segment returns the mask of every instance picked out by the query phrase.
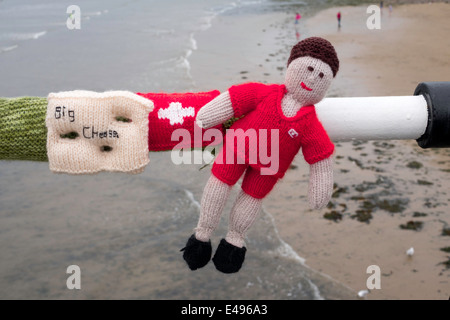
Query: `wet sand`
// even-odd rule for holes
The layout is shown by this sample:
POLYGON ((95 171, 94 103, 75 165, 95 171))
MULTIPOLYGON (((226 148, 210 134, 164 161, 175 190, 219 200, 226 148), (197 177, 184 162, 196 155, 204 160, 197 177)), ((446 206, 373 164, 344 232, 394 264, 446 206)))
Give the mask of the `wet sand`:
MULTIPOLYGON (((366 289, 366 281, 370 275, 365 271, 369 265, 379 265, 381 272, 381 289, 372 289, 365 299, 448 299, 450 295, 450 269, 443 263, 449 260, 449 253, 440 250, 449 246, 450 238, 443 234, 450 225, 449 209, 450 193, 450 151, 446 149, 421 149, 415 141, 355 141, 337 144, 335 163, 335 191, 329 207, 320 211, 312 211, 307 208, 307 195, 308 169, 303 159, 297 157, 294 168, 266 201, 264 208, 274 216, 280 235, 301 256, 305 258, 307 265, 328 275, 357 292, 366 289), (413 246, 415 254, 407 257, 406 251, 413 246), (413 230, 404 227, 418 227, 413 230)), ((448 81, 450 73, 450 44, 448 40, 450 5, 441 3, 394 6, 392 13, 385 7, 382 13, 381 30, 369 30, 366 26, 366 6, 327 9, 301 23, 300 31, 309 36, 322 36, 333 42, 340 57, 341 67, 330 91, 330 96, 371 96, 412 95, 417 84, 424 81, 448 81), (342 27, 338 30, 336 14, 340 10, 342 14, 342 27)))

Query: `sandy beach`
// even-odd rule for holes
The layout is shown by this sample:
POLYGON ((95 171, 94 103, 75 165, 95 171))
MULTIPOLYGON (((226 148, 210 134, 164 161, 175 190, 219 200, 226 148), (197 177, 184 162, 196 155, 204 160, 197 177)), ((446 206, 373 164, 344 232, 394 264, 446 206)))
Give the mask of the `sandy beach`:
MULTIPOLYGON (((448 266, 449 253, 440 250, 450 245, 450 238, 443 233, 449 227, 450 153, 448 149, 423 150, 413 141, 356 141, 337 144, 335 163, 335 192, 328 208, 318 212, 307 209, 307 196, 308 168, 298 156, 296 166, 271 195, 264 208, 273 215, 281 237, 306 259, 306 265, 327 275, 357 292, 366 289, 367 266, 378 265, 381 271, 381 289, 373 289, 364 299, 448 299, 450 295, 450 270, 448 266), (403 229, 409 223, 418 226, 417 230, 403 229), (414 247, 414 255, 408 256, 405 251, 414 247), (325 214, 337 220, 325 219, 325 214)), ((450 5, 442 3, 414 4, 394 6, 391 14, 386 6, 382 11, 380 31, 366 28, 367 6, 332 8, 325 10, 302 22, 300 29, 309 36, 321 36, 330 40, 335 46, 340 58, 340 70, 330 91, 332 96, 369 96, 412 95, 418 83, 426 81, 450 81, 450 44, 448 40, 450 5), (338 29, 336 17, 338 11, 342 12, 342 27, 338 29)))

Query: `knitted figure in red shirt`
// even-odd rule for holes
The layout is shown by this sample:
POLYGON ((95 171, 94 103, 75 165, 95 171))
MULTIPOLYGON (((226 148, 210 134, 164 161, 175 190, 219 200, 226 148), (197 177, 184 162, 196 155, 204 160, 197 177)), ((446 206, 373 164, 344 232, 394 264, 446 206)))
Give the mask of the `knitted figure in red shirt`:
POLYGON ((301 148, 304 157, 310 166, 310 174, 308 196, 311 208, 318 209, 325 207, 331 198, 333 183, 332 155, 335 147, 317 118, 314 105, 323 99, 340 66, 334 47, 326 40, 315 36, 301 41, 293 47, 289 59, 284 85, 269 85, 258 83, 248 83, 232 87, 201 108, 196 117, 197 124, 203 128, 210 128, 233 118, 239 118, 231 127, 225 136, 223 147, 212 166, 212 174, 205 187, 201 202, 200 218, 194 234, 188 239, 183 256, 192 271, 207 265, 212 255, 212 248, 210 238, 217 225, 233 185, 243 176, 242 185, 229 217, 229 228, 226 237, 221 240, 212 260, 219 271, 226 273, 233 273, 239 271, 244 261, 246 250, 244 239, 245 235, 256 219, 261 208, 263 199, 283 176, 297 153, 301 148), (267 150, 277 150, 276 154, 271 154, 271 163, 261 158, 261 147, 267 150))

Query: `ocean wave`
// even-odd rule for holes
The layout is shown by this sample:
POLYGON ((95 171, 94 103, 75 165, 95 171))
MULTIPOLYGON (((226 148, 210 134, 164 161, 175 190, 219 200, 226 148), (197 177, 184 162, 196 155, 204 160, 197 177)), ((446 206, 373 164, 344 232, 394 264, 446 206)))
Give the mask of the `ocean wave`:
POLYGON ((176 59, 175 65, 180 68, 185 69, 187 77, 192 80, 193 80, 193 78, 191 74, 191 65, 189 61, 189 58, 192 54, 194 50, 197 50, 197 43, 194 37, 194 33, 191 33, 189 37, 189 48, 185 50, 184 55, 176 59))
POLYGON ((192 50, 196 50, 198 49, 197 44, 197 43, 194 37, 194 33, 191 33, 190 36, 189 40, 190 44, 192 50))
MULTIPOLYGON (((286 258, 296 261, 306 268, 314 273, 318 274, 324 278, 329 280, 337 284, 346 288, 350 291, 354 291, 353 289, 343 283, 320 271, 310 268, 306 263, 306 259, 298 255, 296 251, 287 243, 282 239, 276 227, 275 220, 274 218, 263 206, 262 211, 270 220, 273 225, 274 230, 277 238, 281 245, 276 249, 276 253, 286 258)), ((306 279, 313 290, 314 295, 316 300, 322 300, 324 299, 321 294, 319 289, 310 279, 306 279)))
POLYGON ((12 46, 1 48, 0 49, 0 53, 3 53, 14 50, 14 49, 18 48, 18 45, 14 45, 12 46))
POLYGON ((277 253, 284 257, 292 259, 296 261, 302 265, 306 265, 305 264, 306 259, 298 255, 296 251, 287 243, 283 240, 279 234, 278 230, 276 227, 275 220, 274 218, 266 209, 262 208, 262 210, 270 220, 272 224, 278 241, 279 241, 280 245, 277 249, 277 253))
POLYGON ((84 15, 91 16, 98 16, 102 15, 102 12, 101 11, 97 11, 95 12, 90 12, 84 13, 84 15))
POLYGON ((306 280, 310 286, 310 287, 313 291, 313 293, 315 300, 325 300, 320 293, 320 291, 319 289, 310 279, 306 278, 306 280))
POLYGON ((201 19, 200 25, 199 29, 202 31, 206 31, 207 30, 212 26, 212 23, 213 19, 219 14, 213 13, 215 12, 210 12, 209 14, 201 19))
POLYGON ((200 28, 201 31, 205 31, 211 27, 212 25, 213 20, 218 16, 223 14, 230 10, 234 9, 239 6, 234 2, 231 3, 227 5, 219 6, 214 7, 207 11, 206 12, 206 16, 201 19, 200 28))
POLYGON ((149 36, 154 36, 159 38, 163 38, 166 36, 174 35, 175 34, 175 30, 173 29, 162 29, 152 28, 150 29, 144 29, 140 31, 147 34, 151 35, 149 36))
POLYGON ((192 54, 192 50, 187 50, 185 55, 178 58, 177 61, 176 65, 186 70, 186 75, 191 79, 192 79, 191 72, 190 74, 191 69, 191 65, 188 59, 191 54, 192 54))
MULTIPOLYGON (((276 253, 286 258, 291 259, 297 262, 301 265, 308 268, 308 266, 304 263, 306 262, 305 258, 299 256, 295 250, 287 243, 282 239, 276 226, 274 218, 263 206, 262 211, 270 220, 277 239, 280 244, 276 250, 276 253)), ((306 278, 307 281, 311 289, 315 300, 324 300, 321 294, 319 289, 310 279, 306 278)))
POLYGON ((32 36, 32 39, 37 39, 43 36, 47 33, 47 31, 44 31, 36 33, 32 36))
POLYGON ((1 35, 0 36, 0 40, 9 40, 20 41, 31 40, 35 40, 43 36, 48 32, 46 31, 39 31, 41 32, 31 33, 8 33, 1 35))
POLYGON ((190 200, 191 204, 192 205, 198 209, 202 208, 201 207, 200 203, 196 200, 193 194, 190 190, 186 189, 184 189, 184 191, 188 199, 190 200))
POLYGON ((82 14, 82 20, 91 20, 91 18, 94 18, 100 16, 109 12, 106 8, 105 10, 101 11, 87 12, 82 14))

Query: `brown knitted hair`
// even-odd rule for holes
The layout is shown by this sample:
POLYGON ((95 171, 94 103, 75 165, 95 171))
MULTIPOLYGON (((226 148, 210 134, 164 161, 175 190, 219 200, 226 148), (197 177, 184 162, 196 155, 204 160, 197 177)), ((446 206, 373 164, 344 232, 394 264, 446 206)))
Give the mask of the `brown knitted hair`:
POLYGON ((299 42, 292 48, 290 56, 288 62, 287 66, 294 60, 300 57, 306 56, 310 56, 314 58, 319 59, 327 64, 331 67, 334 78, 339 68, 339 62, 336 51, 330 42, 322 38, 318 37, 311 37, 303 40, 299 42))

